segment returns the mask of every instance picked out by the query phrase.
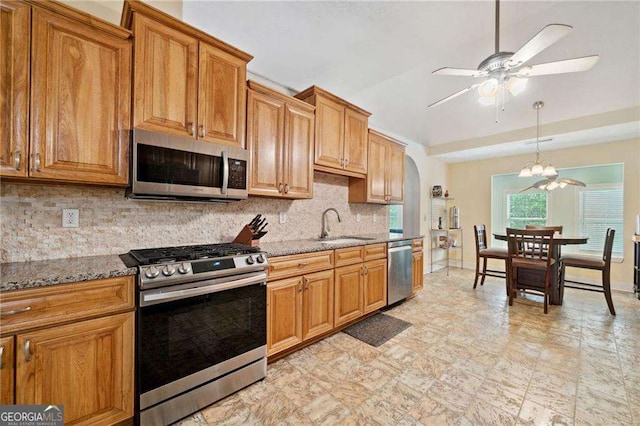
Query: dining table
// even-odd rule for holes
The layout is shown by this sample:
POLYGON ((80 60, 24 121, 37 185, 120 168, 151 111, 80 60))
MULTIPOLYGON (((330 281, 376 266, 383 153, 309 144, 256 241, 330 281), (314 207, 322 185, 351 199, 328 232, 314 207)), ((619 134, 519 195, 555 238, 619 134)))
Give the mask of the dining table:
MULTIPOLYGON (((555 234, 553 238, 553 243, 556 248, 554 251, 554 259, 553 270, 551 278, 551 290, 549 303, 552 305, 562 305, 564 290, 564 286, 560 279, 560 267, 561 247, 567 245, 577 245, 586 244, 588 240, 588 237, 582 236, 575 236, 560 234, 555 234)), ((507 237, 506 233, 492 233, 496 240, 507 242, 507 237)), ((544 271, 532 271, 532 275, 539 275, 539 279, 544 283, 545 275, 544 271)))

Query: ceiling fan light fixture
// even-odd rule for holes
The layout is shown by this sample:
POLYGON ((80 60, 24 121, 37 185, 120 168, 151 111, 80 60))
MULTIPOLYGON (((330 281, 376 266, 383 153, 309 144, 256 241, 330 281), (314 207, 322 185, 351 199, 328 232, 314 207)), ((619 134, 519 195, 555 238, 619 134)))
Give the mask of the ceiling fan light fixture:
POLYGON ((485 106, 490 106, 495 105, 496 99, 496 97, 485 97, 481 96, 478 100, 479 103, 485 106))
POLYGON ((525 78, 512 77, 506 82, 505 87, 508 89, 512 96, 516 96, 521 93, 525 90, 528 80, 529 79, 525 78))
POLYGON ((568 183, 564 181, 560 181, 558 184, 558 185, 561 189, 565 188, 568 184, 568 183))
POLYGON ((546 186, 545 190, 547 191, 551 191, 559 187, 559 183, 557 181, 553 180, 554 181, 549 182, 546 186))
POLYGON ((499 84, 498 80, 494 78, 489 78, 482 83, 478 88, 478 92, 481 98, 494 98, 496 95, 498 90, 499 84))

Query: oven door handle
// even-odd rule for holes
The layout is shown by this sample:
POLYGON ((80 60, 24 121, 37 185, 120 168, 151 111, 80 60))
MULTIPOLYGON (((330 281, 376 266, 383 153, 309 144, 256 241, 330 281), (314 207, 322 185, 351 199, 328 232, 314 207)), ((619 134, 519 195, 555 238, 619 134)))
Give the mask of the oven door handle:
POLYGON ((223 179, 222 184, 221 191, 222 195, 227 193, 229 177, 229 168, 228 153, 226 150, 222 151, 223 173, 223 179))
POLYGON ((219 284, 213 284, 194 288, 164 292, 161 291, 142 295, 140 305, 142 307, 159 303, 164 303, 172 301, 206 294, 219 292, 232 289, 258 284, 266 284, 267 274, 263 273, 246 278, 239 279, 219 284))

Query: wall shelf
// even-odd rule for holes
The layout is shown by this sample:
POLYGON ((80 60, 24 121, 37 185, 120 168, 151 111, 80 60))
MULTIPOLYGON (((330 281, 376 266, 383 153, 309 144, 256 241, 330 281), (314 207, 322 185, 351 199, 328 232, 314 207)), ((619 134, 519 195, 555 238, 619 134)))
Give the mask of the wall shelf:
POLYGON ((463 268, 463 228, 449 228, 449 211, 452 205, 449 203, 455 199, 451 197, 431 197, 431 224, 432 228, 430 231, 430 258, 431 262, 430 271, 434 272, 434 266, 441 265, 446 268, 447 275, 449 275, 449 271, 452 261, 458 262, 461 269, 463 268), (452 253, 457 253, 459 250, 459 255, 452 256, 452 253), (439 224, 443 228, 438 228, 439 224))

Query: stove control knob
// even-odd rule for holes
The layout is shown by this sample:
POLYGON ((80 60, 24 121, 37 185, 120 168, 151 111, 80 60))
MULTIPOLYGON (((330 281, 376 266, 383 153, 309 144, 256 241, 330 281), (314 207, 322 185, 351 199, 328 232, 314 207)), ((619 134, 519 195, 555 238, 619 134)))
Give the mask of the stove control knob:
POLYGON ((162 274, 168 277, 169 276, 173 275, 176 271, 176 268, 172 265, 166 265, 162 270, 162 274))
POLYGON ((263 254, 259 254, 256 259, 258 263, 263 263, 265 262, 265 258, 263 254))
POLYGON ((181 274, 186 274, 190 272, 191 271, 191 267, 190 264, 186 263, 181 263, 178 268, 178 272, 181 274))
POLYGON ((145 276, 150 279, 154 278, 158 276, 160 272, 155 266, 150 266, 152 267, 147 268, 145 272, 145 276))
POLYGON ((250 256, 247 256, 246 261, 247 264, 252 265, 255 263, 254 257, 252 255, 248 255, 250 256))

